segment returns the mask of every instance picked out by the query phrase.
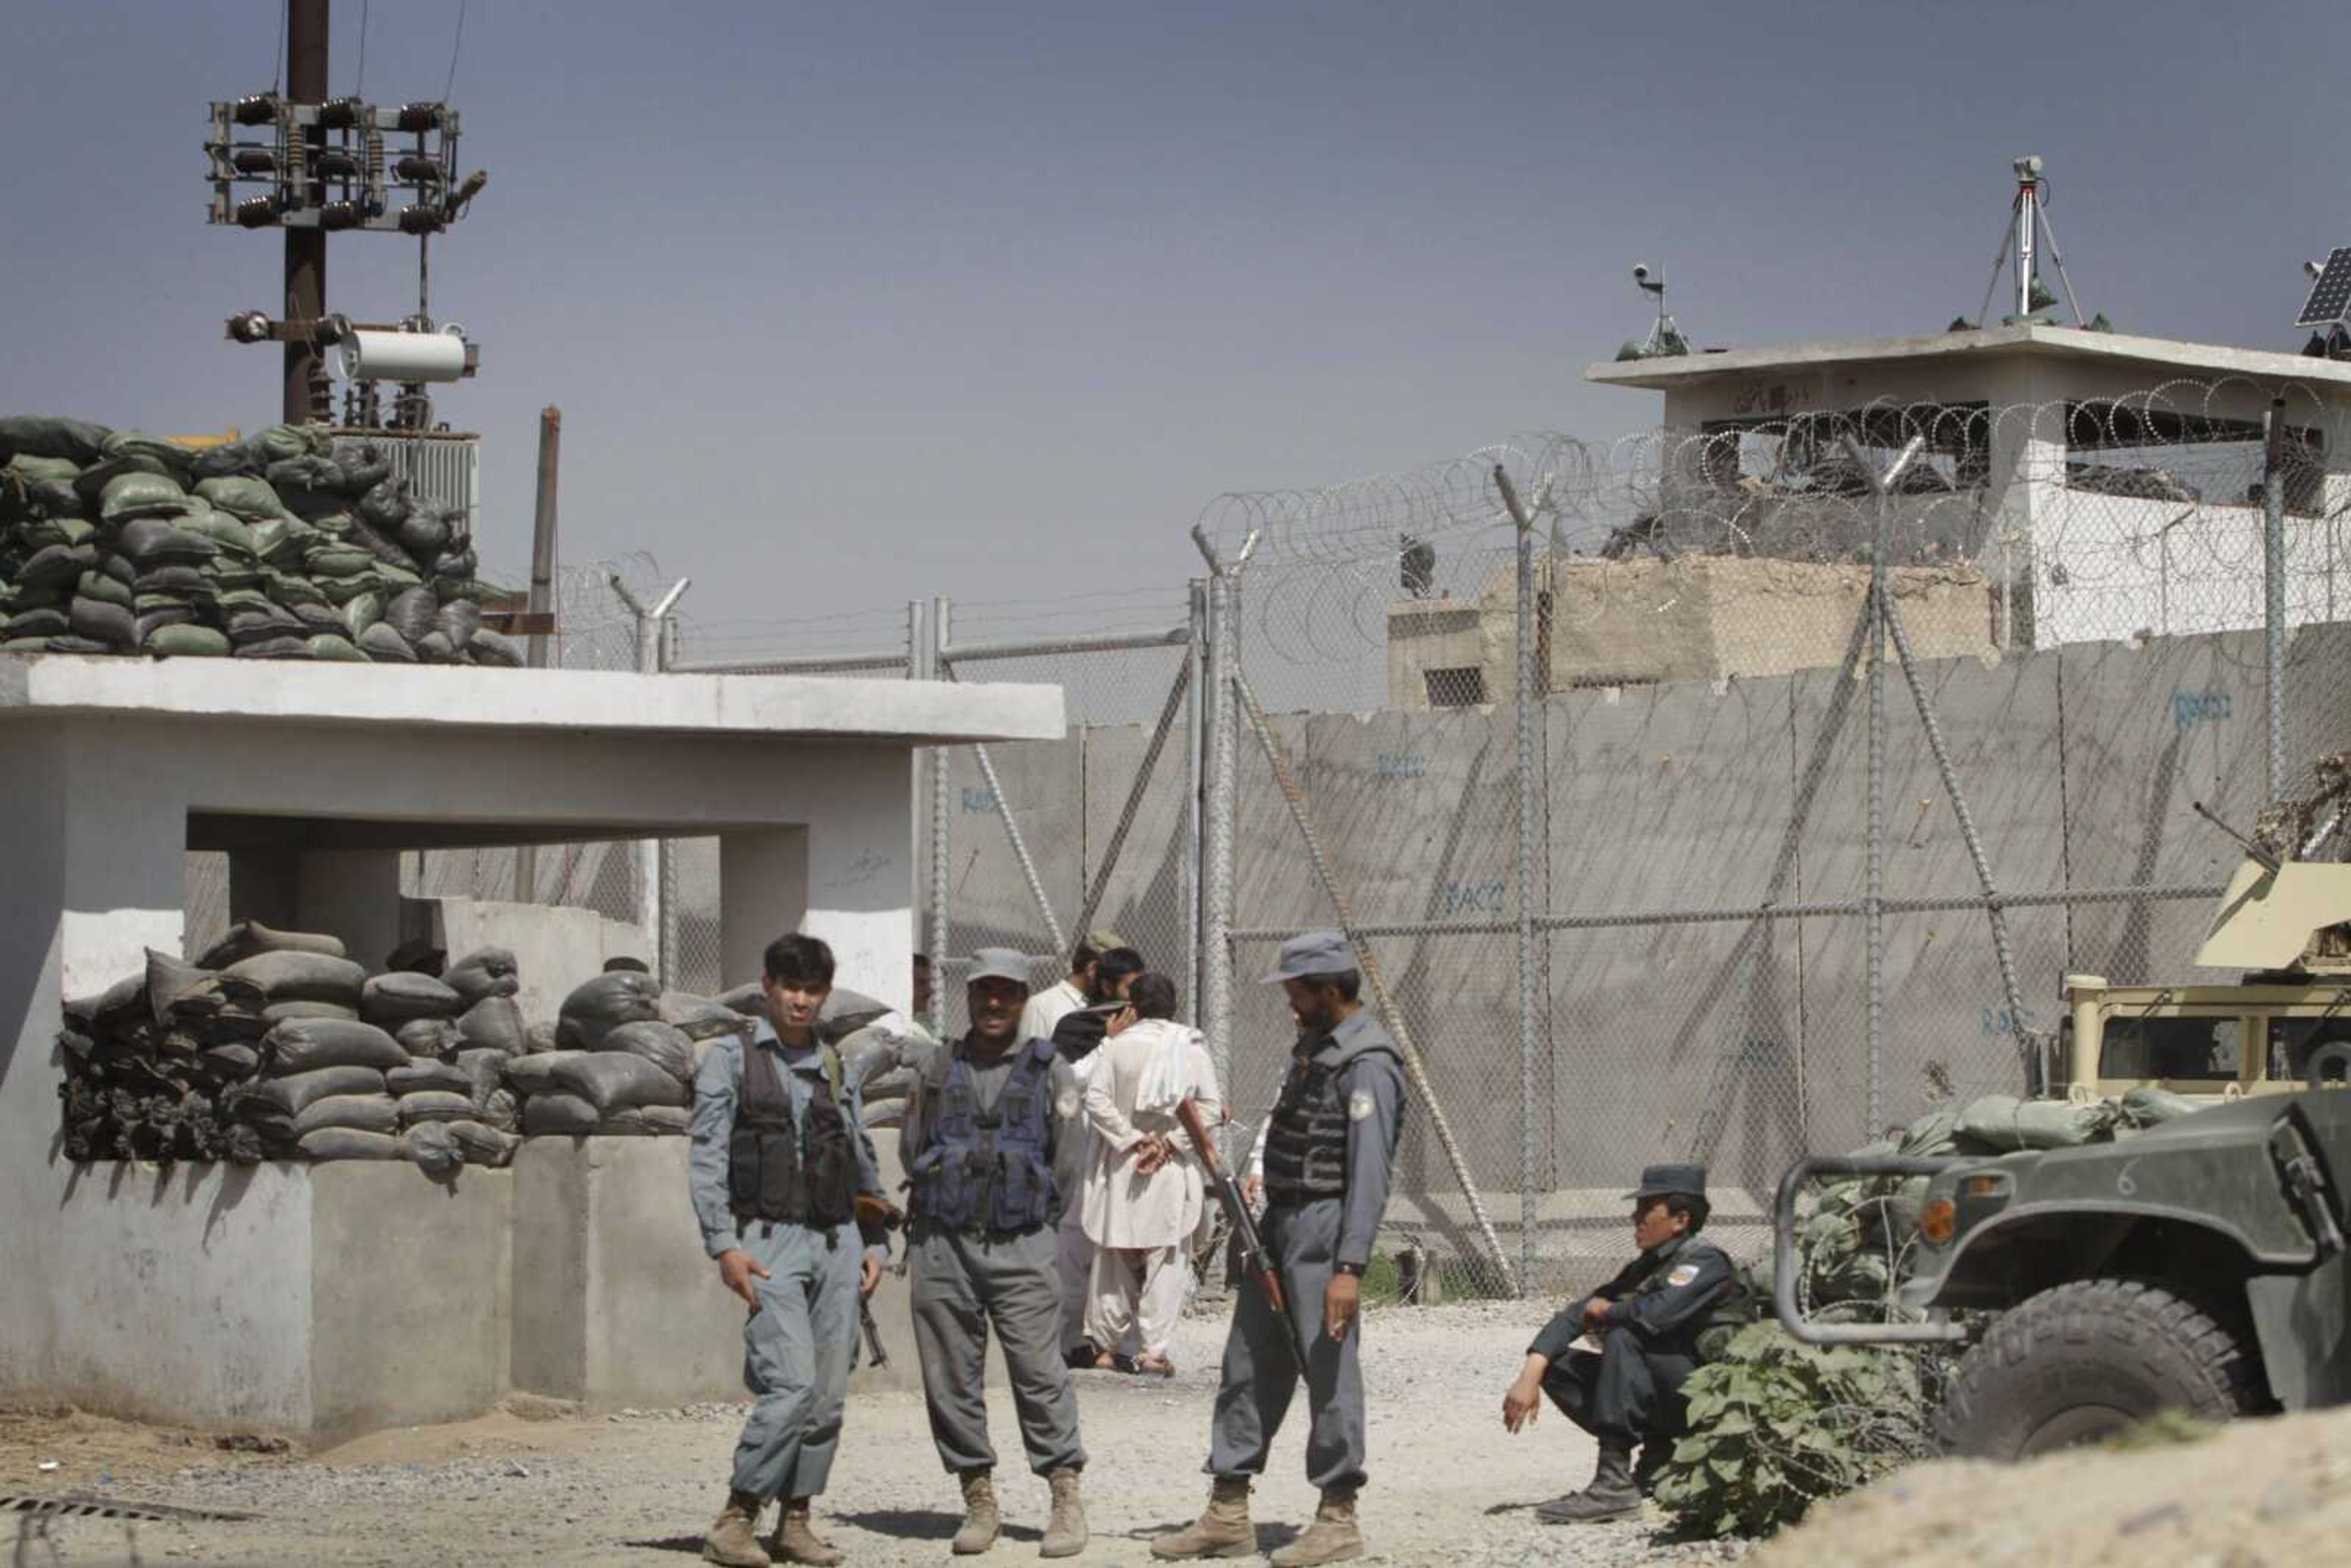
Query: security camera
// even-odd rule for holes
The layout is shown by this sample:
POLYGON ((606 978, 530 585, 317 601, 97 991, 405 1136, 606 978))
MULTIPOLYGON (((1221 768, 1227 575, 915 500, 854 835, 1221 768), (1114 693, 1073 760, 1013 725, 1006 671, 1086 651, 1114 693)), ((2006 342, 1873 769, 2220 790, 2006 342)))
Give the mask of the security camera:
POLYGON ((230 318, 227 322, 227 336, 234 341, 249 344, 266 341, 271 337, 273 325, 268 317, 258 311, 250 311, 230 318))
POLYGON ((1633 268, 1633 276, 1636 283, 1646 282, 1650 275, 1650 268, 1644 263, 1636 263, 1633 268))

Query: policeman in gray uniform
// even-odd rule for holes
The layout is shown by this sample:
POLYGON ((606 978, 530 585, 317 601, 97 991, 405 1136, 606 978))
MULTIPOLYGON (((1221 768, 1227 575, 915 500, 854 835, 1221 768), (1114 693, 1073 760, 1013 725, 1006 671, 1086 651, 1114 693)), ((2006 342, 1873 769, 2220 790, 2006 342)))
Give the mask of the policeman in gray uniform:
POLYGON ((1278 1568, 1299 1568, 1360 1557, 1365 1549, 1354 1505, 1364 1479, 1365 1418, 1358 1353, 1360 1282, 1384 1209, 1405 1098, 1404 1066, 1395 1042, 1361 1002, 1358 964, 1342 932, 1319 929, 1286 942, 1269 981, 1282 984, 1300 1032, 1265 1140, 1263 1239, 1273 1255, 1301 1343, 1283 1344, 1288 1329, 1254 1282, 1242 1285, 1225 1350, 1207 1469, 1214 1478, 1209 1506, 1195 1525, 1153 1542, 1153 1555, 1164 1559, 1245 1555, 1256 1550, 1247 1500, 1297 1387, 1299 1355, 1303 1353, 1311 1423, 1306 1451, 1308 1477, 1322 1494, 1313 1524, 1271 1557, 1278 1568))
POLYGON ((838 1055, 817 1038, 816 1019, 831 988, 835 959, 823 941, 797 934, 779 937, 765 950, 762 984, 768 1013, 748 1037, 714 1040, 696 1074, 689 1161, 691 1199, 705 1244, 726 1286, 747 1303, 745 1378, 756 1402, 737 1447, 728 1500, 703 1544, 705 1560, 735 1568, 765 1568, 770 1560, 756 1536, 757 1518, 769 1498, 785 1500, 773 1544, 782 1561, 811 1564, 838 1563, 843 1555, 811 1531, 810 1499, 824 1490, 840 1437, 846 1385, 859 1331, 858 1299, 874 1290, 887 1249, 885 1236, 862 1239, 853 1221, 856 1195, 882 1196, 872 1148, 862 1129, 860 1087, 843 1082, 838 1055))
POLYGON ((1538 1334, 1504 1400, 1504 1426, 1513 1434, 1533 1422, 1544 1396, 1599 1442, 1594 1478, 1584 1490, 1541 1505, 1535 1513, 1547 1523, 1592 1522, 1636 1513, 1657 1469, 1687 1422, 1678 1389, 1700 1363, 1698 1337, 1719 1319, 1740 1311, 1734 1267, 1726 1253, 1697 1235, 1708 1213, 1703 1165, 1659 1165, 1647 1167, 1631 1195, 1636 1258, 1598 1290, 1566 1305, 1538 1334), (1636 1444, 1642 1458, 1637 1472, 1631 1463, 1636 1444))
POLYGON ((957 1555, 986 1552, 1001 1527, 984 1396, 984 1363, 990 1325, 1001 1343, 1030 1469, 1049 1482, 1052 1505, 1040 1555, 1073 1557, 1088 1542, 1079 1479, 1085 1462, 1076 1398, 1060 1342, 1061 1312, 1058 1228, 1065 1207, 1078 1193, 1076 1120, 1081 1113, 1079 1081, 1049 1040, 1021 1039, 1019 1018, 1029 991, 1027 958, 1008 949, 976 951, 968 979, 970 1032, 935 1052, 909 1098, 901 1146, 910 1182, 910 1299, 932 1432, 942 1463, 959 1479, 967 1511, 950 1547, 957 1555))

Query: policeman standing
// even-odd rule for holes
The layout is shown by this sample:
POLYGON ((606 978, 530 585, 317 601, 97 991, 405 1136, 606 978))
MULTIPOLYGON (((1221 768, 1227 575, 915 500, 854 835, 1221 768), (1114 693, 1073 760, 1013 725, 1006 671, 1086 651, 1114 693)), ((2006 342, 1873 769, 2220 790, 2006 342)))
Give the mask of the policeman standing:
POLYGON ((1646 1167, 1631 1201, 1637 1257, 1600 1290, 1566 1306, 1539 1333, 1503 1401, 1504 1424, 1512 1434, 1533 1422, 1545 1395, 1600 1444, 1594 1476, 1584 1490, 1539 1506, 1535 1513, 1546 1522, 1590 1522, 1636 1512, 1656 1471, 1687 1423, 1678 1389, 1699 1363, 1698 1338, 1736 1294, 1733 1264, 1719 1248, 1697 1237, 1708 1213, 1703 1165, 1661 1165, 1646 1167), (1631 1464, 1635 1445, 1642 1450, 1638 1473, 1631 1464))
POLYGON ((737 1446, 728 1500, 703 1543, 705 1560, 735 1568, 763 1568, 771 1560, 756 1537, 757 1518, 769 1498, 785 1500, 773 1544, 782 1561, 811 1564, 839 1563, 844 1556, 811 1531, 811 1498, 824 1490, 839 1441, 847 1379, 859 1329, 858 1301, 878 1283, 887 1239, 862 1248, 853 1222, 856 1195, 882 1196, 872 1148, 862 1129, 860 1086, 842 1082, 838 1054, 818 1041, 816 1019, 831 988, 835 959, 824 941, 794 933, 772 942, 764 955, 762 985, 768 1013, 747 1040, 727 1036, 712 1042, 695 1077, 689 1166, 692 1205, 723 1283, 747 1302, 746 1383, 757 1400, 737 1446))
POLYGON ((960 1479, 966 1515, 950 1546, 957 1555, 986 1552, 1001 1526, 984 1396, 985 1355, 991 1324, 1002 1345, 1030 1469, 1050 1483, 1052 1508, 1040 1551, 1044 1558, 1075 1556, 1088 1542, 1079 1479, 1085 1461, 1071 1373, 1061 1352, 1061 1292, 1057 1266, 1057 1227, 1077 1193, 1075 1121, 1082 1114, 1077 1077, 1047 1040, 1022 1038, 1019 1017, 1029 994, 1027 960, 1016 951, 986 947, 976 952, 968 978, 969 1033, 935 1053, 911 1093, 903 1133, 904 1163, 911 1182, 911 1306, 932 1432, 942 1463, 960 1479))
POLYGON ((1366 1548, 1356 1518, 1356 1496, 1364 1480, 1365 1422, 1356 1326, 1361 1282, 1385 1205, 1405 1101, 1405 1073, 1396 1043, 1360 1002, 1361 972, 1343 933, 1320 929, 1285 942, 1270 981, 1282 984, 1300 1033, 1266 1137, 1264 1237, 1296 1321, 1297 1338, 1257 1286, 1243 1285, 1223 1356, 1207 1469, 1214 1479, 1208 1508, 1194 1525, 1153 1542, 1154 1556, 1163 1559, 1236 1556, 1256 1550, 1247 1500, 1297 1387, 1299 1356, 1303 1353, 1311 1424, 1306 1451, 1308 1478, 1322 1492, 1314 1523, 1271 1556, 1278 1568, 1298 1568, 1361 1557, 1366 1548))

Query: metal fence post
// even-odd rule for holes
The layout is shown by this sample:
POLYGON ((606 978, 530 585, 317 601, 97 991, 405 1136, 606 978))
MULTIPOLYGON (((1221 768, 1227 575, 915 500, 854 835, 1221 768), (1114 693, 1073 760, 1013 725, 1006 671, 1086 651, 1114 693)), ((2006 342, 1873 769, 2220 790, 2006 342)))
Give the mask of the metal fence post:
MULTIPOLYGON (((933 996, 928 1024, 934 1035, 944 1040, 946 1030, 947 988, 945 968, 949 957, 950 936, 947 894, 949 873, 950 806, 950 760, 948 747, 935 747, 929 749, 931 832, 929 879, 929 946, 933 966, 933 996)), ((927 679, 939 680, 946 676, 942 653, 950 635, 951 601, 944 595, 933 599, 925 662, 927 679)))
POLYGON ((1533 524, 1519 499, 1506 469, 1497 463, 1492 474, 1515 525, 1516 665, 1513 711, 1516 741, 1515 835, 1516 1009, 1519 1037, 1521 1137, 1519 1287, 1522 1295, 1533 1286, 1540 1218, 1536 1095, 1536 1067, 1539 1046, 1535 993, 1534 821, 1538 801, 1533 738, 1535 706, 1538 701, 1533 524))
POLYGON ((1204 802, 1199 937, 1201 966, 1198 1018, 1220 1085, 1231 1086, 1232 955, 1228 933, 1232 925, 1236 790, 1235 715, 1228 673, 1229 582, 1212 554, 1208 557, 1212 573, 1206 587, 1206 736, 1208 751, 1204 802))
MULTIPOLYGON (((659 837, 638 841, 635 847, 636 923, 651 950, 646 961, 654 974, 667 981, 664 967, 670 955, 664 951, 665 903, 663 875, 664 846, 659 837)), ((681 579, 650 606, 639 600, 617 572, 608 574, 609 584, 634 617, 636 638, 636 668, 640 674, 659 674, 663 668, 667 647, 666 624, 691 580, 681 579)))
POLYGON ((1190 635, 1185 652, 1189 674, 1185 710, 1186 750, 1184 838, 1180 894, 1184 917, 1183 945, 1187 1011, 1196 1026, 1200 1018, 1202 969, 1200 859, 1202 841, 1202 800, 1204 749, 1203 719, 1209 706, 1205 685, 1209 676, 1206 668, 1207 596, 1204 582, 1194 579, 1187 588, 1187 620, 1190 635))
POLYGON ((2285 784, 2283 726, 2284 687, 2283 654, 2286 619, 2284 522, 2285 459, 2284 398, 2274 398, 2266 418, 2263 486, 2264 549, 2263 566, 2265 675, 2265 805, 2283 799, 2285 784))

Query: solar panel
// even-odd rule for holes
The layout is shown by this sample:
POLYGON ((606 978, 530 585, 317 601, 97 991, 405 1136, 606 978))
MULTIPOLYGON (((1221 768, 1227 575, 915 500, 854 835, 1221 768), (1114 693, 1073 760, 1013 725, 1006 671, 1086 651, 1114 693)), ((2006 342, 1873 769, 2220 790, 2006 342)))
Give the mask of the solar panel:
POLYGON ((2351 311, 2351 246, 2333 248, 2295 323, 2296 327, 2325 327, 2344 319, 2351 311))

